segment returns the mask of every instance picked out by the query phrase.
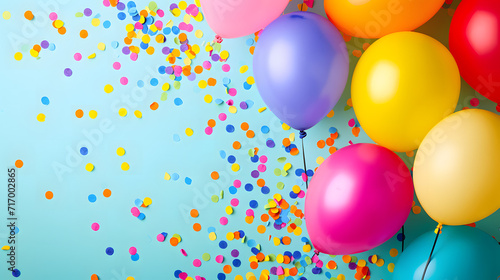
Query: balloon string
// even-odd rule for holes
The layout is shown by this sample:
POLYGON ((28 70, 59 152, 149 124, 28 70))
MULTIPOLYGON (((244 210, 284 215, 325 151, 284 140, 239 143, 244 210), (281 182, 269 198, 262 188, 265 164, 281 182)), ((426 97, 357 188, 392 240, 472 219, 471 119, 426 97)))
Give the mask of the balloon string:
POLYGON ((402 230, 402 248, 401 252, 405 251, 404 250, 404 242, 405 238, 404 229, 404 225, 403 223, 402 230))
POLYGON ((304 172, 304 176, 306 177, 303 177, 306 184, 306 191, 308 188, 308 180, 307 171, 305 155, 304 143, 304 139, 307 135, 308 134, 304 131, 302 129, 300 132, 300 138, 302 142, 302 150, 303 158, 304 172))
POLYGON ((426 272, 431 260, 432 254, 435 248, 438 238, 441 233, 442 225, 443 224, 439 223, 435 230, 436 236, 434 243, 432 247, 431 252, 428 259, 421 279, 424 280, 426 272))

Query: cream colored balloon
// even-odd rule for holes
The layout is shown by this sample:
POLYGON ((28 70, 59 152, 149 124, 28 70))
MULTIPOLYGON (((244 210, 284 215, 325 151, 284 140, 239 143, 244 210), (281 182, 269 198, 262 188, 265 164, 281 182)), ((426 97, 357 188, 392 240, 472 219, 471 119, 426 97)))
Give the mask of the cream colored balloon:
POLYGON ((477 109, 470 109, 454 113, 443 120, 433 127, 423 140, 417 153, 414 166, 414 185, 417 196, 422 206, 429 216, 440 223, 450 225, 460 225, 472 223, 485 218, 500 208, 500 116, 488 111, 477 109))

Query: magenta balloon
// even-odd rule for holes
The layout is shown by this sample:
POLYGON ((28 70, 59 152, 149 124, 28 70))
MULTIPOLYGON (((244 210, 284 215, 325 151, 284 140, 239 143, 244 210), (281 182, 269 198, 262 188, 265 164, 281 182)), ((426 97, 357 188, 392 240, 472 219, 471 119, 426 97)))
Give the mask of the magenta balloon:
POLYGON ((305 203, 305 216, 306 226, 313 246, 322 253, 337 255, 345 255, 363 252, 379 246, 396 234, 405 222, 411 210, 413 199, 413 184, 410 172, 402 160, 395 153, 384 147, 373 144, 356 144, 343 148, 331 155, 322 163, 313 177, 307 191, 305 203))

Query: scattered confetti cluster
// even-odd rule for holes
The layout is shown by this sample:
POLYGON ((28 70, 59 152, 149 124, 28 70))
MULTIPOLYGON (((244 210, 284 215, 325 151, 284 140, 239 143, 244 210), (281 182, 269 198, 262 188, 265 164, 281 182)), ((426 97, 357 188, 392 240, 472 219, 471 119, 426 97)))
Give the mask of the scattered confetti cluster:
MULTIPOLYGON (((82 160, 65 171, 88 183, 84 190, 85 210, 81 211, 83 227, 77 230, 86 231, 85 240, 75 241, 75 249, 82 242, 92 247, 93 257, 114 259, 110 266, 129 258, 131 263, 124 262, 125 266, 140 265, 155 258, 162 259, 161 266, 168 266, 167 278, 188 280, 215 279, 255 280, 270 279, 387 279, 394 269, 395 264, 404 235, 400 233, 380 248, 358 255, 330 256, 317 252, 308 238, 303 211, 308 182, 320 164, 338 149, 354 142, 369 142, 354 115, 351 99, 345 95, 334 110, 304 140, 308 168, 304 167, 302 141, 287 124, 279 122, 265 106, 258 94, 251 68, 251 61, 260 32, 231 42, 223 41, 207 28, 199 0, 175 3, 111 0, 85 2, 89 7, 77 11, 61 9, 48 12, 50 24, 42 34, 47 34, 43 41, 31 39, 18 51, 10 52, 11 63, 22 63, 27 68, 47 60, 54 65, 53 80, 72 84, 75 91, 90 92, 90 82, 99 89, 88 102, 74 103, 60 111, 62 99, 67 98, 43 88, 35 99, 37 112, 31 118, 40 130, 55 124, 62 119, 71 121, 72 126, 84 128, 86 137, 67 158, 82 160), (185 145, 202 146, 196 162, 187 164, 160 146, 155 152, 137 156, 144 152, 140 146, 150 146, 157 137, 166 146, 178 151, 185 145), (136 129, 149 122, 155 123, 155 129, 136 143, 124 136, 109 136, 106 131, 136 129), (115 227, 124 235, 130 225, 141 230, 125 242, 114 242, 111 232, 115 227), (121 184, 137 184, 133 176, 154 177, 153 185, 146 180, 130 189, 111 183, 116 177, 124 178, 121 184), (97 207, 123 217, 123 225, 112 218, 107 220, 97 212, 97 207), (190 207, 165 204, 168 198, 183 203, 190 199, 203 201, 190 207), (102 77, 85 80, 91 67, 103 67, 102 77), (100 132, 87 130, 98 122, 100 132), (64 40, 76 40, 70 50, 64 40), (99 104, 119 100, 109 108, 99 104), (181 212, 185 212, 187 227, 181 219, 181 212), (152 239, 151 243, 141 242, 143 236, 152 239), (96 179, 103 186, 96 192, 96 179), (97 239, 109 245, 96 246, 97 239), (217 186, 206 191, 202 186, 217 186), (60 51, 71 55, 58 57, 60 51)), ((63 212, 61 200, 74 194, 54 186, 45 186, 40 194, 45 210, 56 206, 63 212)), ((114 276, 107 271, 97 269, 98 261, 88 259, 86 265, 87 279, 153 279, 139 274, 114 276)), ((20 14, 3 11, 3 21, 36 21, 42 10, 34 6, 20 14)), ((357 41, 344 35, 354 62, 370 46, 371 40, 357 41)), ((23 159, 12 158, 11 164, 26 174, 37 174, 35 163, 18 150, 23 159)), ((30 273, 30 268, 19 262, 19 267, 11 272, 14 277, 30 273)), ((315 8, 313 0, 298 2, 297 8, 304 11, 315 8)), ((58 142, 54 157, 64 158, 66 142, 58 142)), ((417 201, 413 203, 411 220, 423 211, 417 201)), ((483 105, 478 98, 472 98, 467 105, 475 107, 483 105)), ((414 152, 407 152, 404 158, 408 165, 412 164, 414 152)), ((4 245, 1 250, 10 250, 10 245, 4 245)), ((69 128, 61 127, 62 133, 69 128)))

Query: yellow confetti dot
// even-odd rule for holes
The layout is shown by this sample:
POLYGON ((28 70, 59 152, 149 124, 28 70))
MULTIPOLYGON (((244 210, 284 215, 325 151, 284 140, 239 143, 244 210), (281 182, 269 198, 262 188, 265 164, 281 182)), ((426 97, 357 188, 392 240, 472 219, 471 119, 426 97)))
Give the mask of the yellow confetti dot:
POLYGON ((91 163, 87 163, 85 167, 85 170, 89 172, 93 171, 94 169, 94 165, 91 163))
POLYGON ((10 246, 6 245, 5 245, 0 249, 5 250, 9 250, 10 248, 10 246))
POLYGON ((202 13, 198 13, 197 16, 194 17, 195 20, 199 22, 201 22, 203 19, 203 14, 202 13))
POLYGON ((118 156, 122 156, 125 155, 125 149, 123 147, 119 147, 116 152, 118 156))
POLYGON ((114 89, 112 88, 114 87, 109 84, 108 84, 104 86, 104 91, 107 93, 111 93, 114 89))
POLYGON ((358 261, 357 265, 361 267, 365 267, 367 263, 366 262, 366 261, 361 259, 361 260, 358 261))
POLYGON ((398 254, 398 250, 394 248, 392 248, 389 253, 390 253, 391 258, 392 257, 396 257, 398 254))
POLYGON ((209 234, 209 238, 211 241, 215 241, 217 237, 215 233, 216 232, 210 232, 209 234))
POLYGON ((164 91, 168 91, 170 88, 170 84, 168 83, 164 83, 162 86, 162 90, 164 91))
POLYGON ((137 118, 142 118, 142 112, 138 110, 136 110, 135 109, 134 114, 137 118))
MULTIPOLYGON (((278 254, 276 257, 276 261, 279 263, 283 263, 284 259, 284 256, 282 254, 278 254)), ((278 246, 280 242, 280 239, 276 237, 275 236, 273 240, 275 245, 277 246, 276 243, 276 239, 278 242, 278 246)))
POLYGON ((210 95, 208 94, 204 96, 204 101, 207 103, 211 103, 213 99, 214 98, 210 95))
POLYGON ((33 49, 30 50, 30 55, 34 57, 38 57, 39 53, 39 52, 33 49))
POLYGON ((383 266, 384 264, 384 260, 382 259, 378 259, 375 264, 379 267, 383 266))
POLYGON ((232 171, 236 172, 239 171, 240 167, 239 164, 235 163, 233 163, 231 167, 232 171))
POLYGON ((245 73, 249 69, 247 65, 242 65, 244 66, 241 66, 239 70, 240 72, 241 73, 245 73))
POLYGON ((233 208, 231 206, 227 206, 225 209, 226 213, 229 215, 231 215, 233 212, 233 208))
POLYGON ((193 135, 193 130, 190 128, 186 128, 185 132, 188 137, 193 135))
POLYGON ((55 28, 59 29, 60 28, 64 25, 64 22, 58 19, 56 20, 55 20, 54 24, 55 28))
POLYGON ((171 10, 172 15, 175 17, 179 17, 181 13, 181 10, 178 8, 174 8, 176 9, 171 10))
POLYGON ((121 169, 125 171, 129 170, 130 167, 128 163, 127 162, 123 162, 121 165, 121 169))
POLYGON ((318 156, 316 160, 316 163, 319 165, 324 162, 325 159, 323 158, 324 157, 318 156))
POLYGON ((92 59, 96 57, 96 54, 94 53, 90 55, 89 54, 88 59, 92 59))
POLYGON ((283 169, 286 171, 290 170, 292 166, 291 163, 286 163, 283 169))
POLYGON ((22 53, 18 52, 16 52, 14 56, 15 60, 20 61, 23 57, 22 53))
POLYGON ((237 107, 233 106, 230 106, 228 110, 229 110, 230 113, 235 114, 237 111, 237 107))
POLYGON ((262 107, 258 109, 258 112, 261 113, 267 109, 267 107, 262 107))
POLYGON ((300 188, 298 185, 295 185, 292 187, 292 191, 297 194, 299 193, 301 189, 300 188))
POLYGON ((135 31, 133 30, 135 29, 133 24, 127 24, 125 27, 126 31, 129 32, 135 31))
POLYGON ((181 1, 178 3, 178 7, 182 10, 185 10, 187 7, 187 3, 185 1, 181 1))
POLYGON ((202 38, 204 34, 203 35, 203 31, 199 30, 196 30, 195 32, 195 36, 198 38, 202 38))
POLYGON ((343 274, 339 274, 337 277, 337 280, 345 280, 346 279, 344 275, 343 274))
POLYGON ((41 113, 37 115, 37 120, 40 122, 44 122, 45 120, 45 115, 42 113, 41 113))
POLYGON ((11 13, 8 11, 4 11, 2 15, 5 20, 7 20, 11 18, 11 13))
POLYGON ((294 235, 299 236, 302 234, 302 228, 300 227, 296 227, 294 231, 293 230, 294 235))
POLYGON ((106 45, 104 43, 100 42, 100 44, 99 42, 97 48, 102 51, 104 51, 106 49, 106 45))
POLYGON ((387 269, 388 267, 388 271, 392 273, 394 271, 395 265, 394 263, 389 263, 387 269))
POLYGON ((124 108, 120 108, 122 109, 119 109, 118 113, 121 117, 125 117, 127 114, 127 110, 124 108))
POLYGON ((220 53, 220 58, 224 60, 226 60, 229 56, 229 52, 225 50, 220 53))
POLYGON ((148 206, 152 204, 152 199, 148 197, 144 198, 143 202, 145 206, 148 206))
POLYGON ((167 172, 165 172, 164 179, 168 181, 169 180, 171 179, 171 175, 167 172))
POLYGON ((290 130, 290 126, 284 123, 282 125, 283 130, 288 131, 286 130, 290 130))
POLYGON ((130 276, 125 279, 127 280, 135 280, 135 278, 131 276, 130 276))
POLYGON ((198 82, 198 86, 202 89, 206 88, 207 86, 207 81, 203 80, 201 80, 198 82))
POLYGON ((100 25, 100 20, 98 18, 94 18, 91 20, 91 24, 96 27, 100 25))
POLYGON ((255 81, 253 76, 249 76, 246 80, 247 83, 251 85, 252 85, 256 82, 255 81))
POLYGON ((228 232, 226 235, 226 239, 230 241, 234 240, 234 233, 232 232, 228 232))
POLYGON ((311 251, 311 245, 307 244, 303 245, 303 251, 306 252, 306 253, 311 251))
POLYGON ((142 38, 142 42, 146 44, 150 44, 149 43, 151 39, 150 36, 146 34, 146 36, 145 34, 142 38))
POLYGON ((89 116, 91 119, 95 119, 97 117, 98 113, 94 110, 90 110, 89 112, 89 116))

